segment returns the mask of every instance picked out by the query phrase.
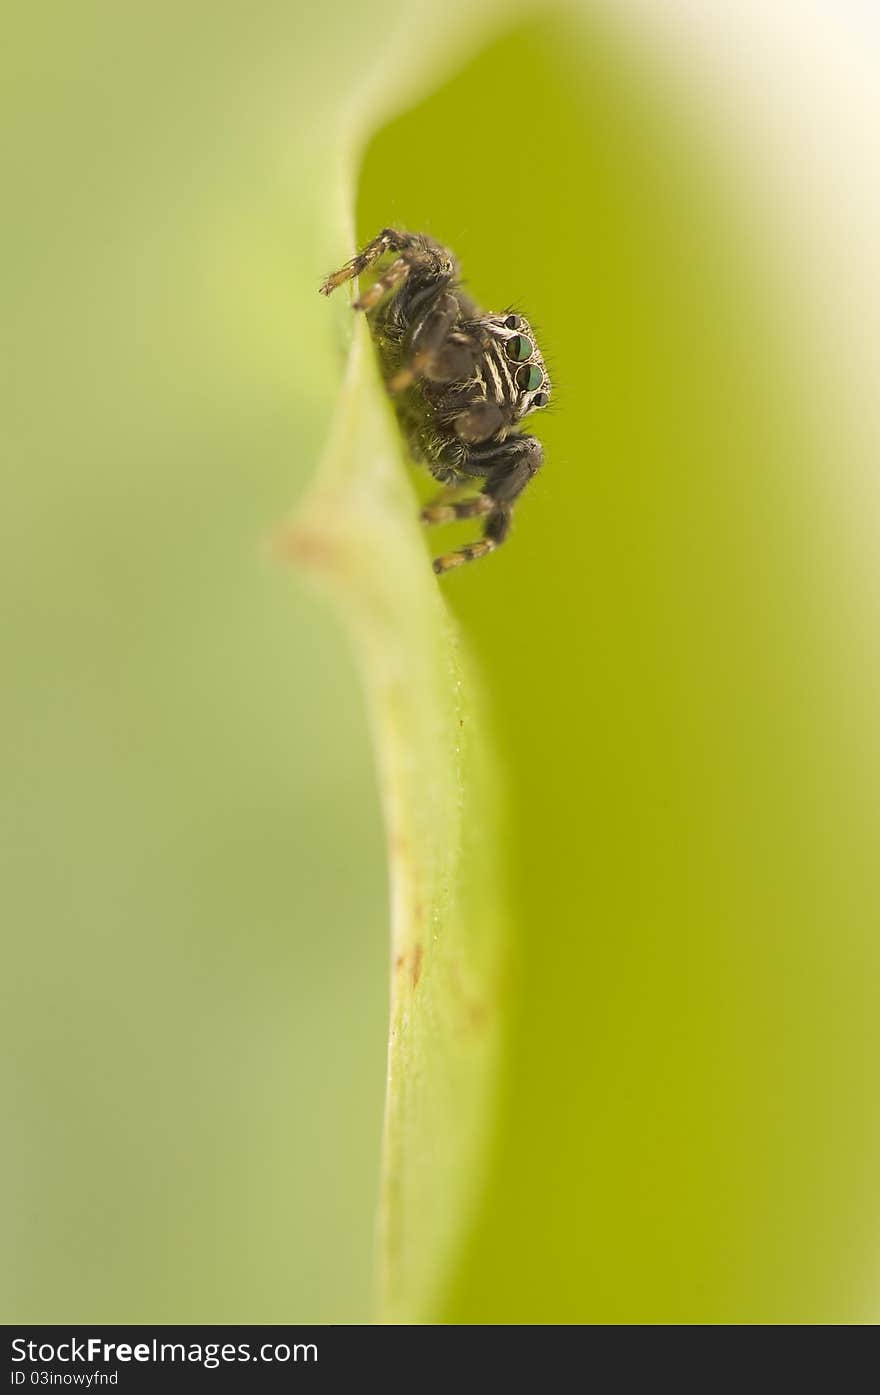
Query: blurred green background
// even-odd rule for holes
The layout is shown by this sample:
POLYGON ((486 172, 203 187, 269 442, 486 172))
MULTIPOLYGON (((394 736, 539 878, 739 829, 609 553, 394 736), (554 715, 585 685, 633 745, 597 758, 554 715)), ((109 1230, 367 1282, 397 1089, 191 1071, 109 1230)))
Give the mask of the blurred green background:
POLYGON ((390 221, 426 230, 453 243, 476 295, 493 309, 513 303, 533 319, 554 380, 554 406, 533 425, 546 446, 546 467, 522 502, 509 549, 446 582, 466 637, 482 659, 512 787, 511 907, 518 947, 517 1030, 508 1062, 505 1117, 479 1223, 445 1316, 466 1321, 856 1321, 875 1315, 878 1119, 877 679, 876 564, 850 524, 853 507, 869 507, 876 491, 869 475, 854 483, 855 434, 800 347, 799 286, 784 275, 777 230, 763 222, 760 200, 683 87, 607 26, 546 15, 500 40, 438 93, 382 132, 370 147, 360 183, 359 237, 390 221), (486 92, 501 104, 493 119, 474 117, 486 92))
POLYGON ((385 857, 366 726, 353 665, 336 621, 272 554, 272 538, 317 464, 345 358, 316 290, 323 267, 339 160, 336 112, 357 63, 336 58, 336 19, 276 5, 81 5, 44 12, 21 6, 14 27, 12 94, 16 102, 4 260, 12 383, 5 425, 12 439, 3 511, 4 698, 4 998, 12 1104, 3 1167, 5 1320, 200 1321, 364 1320, 371 1311, 374 1213, 385 1067, 387 930, 385 857))
POLYGON ((385 1065, 387 897, 385 859, 365 718, 351 661, 335 618, 272 556, 271 537, 313 474, 345 364, 339 319, 314 292, 339 243, 352 141, 372 139, 357 183, 361 238, 390 221, 447 240, 489 308, 520 304, 536 325, 556 383, 554 408, 540 421, 547 466, 519 510, 512 544, 445 584, 468 641, 481 657, 509 788, 514 1030, 501 1084, 503 1111, 483 1206, 436 1317, 498 1321, 857 1321, 873 1316, 878 1148, 876 565, 850 520, 874 503, 842 405, 811 374, 780 241, 753 189, 660 62, 602 26, 548 9, 484 44, 436 93, 427 6, 18 7, 13 18, 8 202, 15 213, 3 236, 11 390, 4 514, 4 901, 10 1126, 3 1171, 7 1321, 366 1321, 385 1065))

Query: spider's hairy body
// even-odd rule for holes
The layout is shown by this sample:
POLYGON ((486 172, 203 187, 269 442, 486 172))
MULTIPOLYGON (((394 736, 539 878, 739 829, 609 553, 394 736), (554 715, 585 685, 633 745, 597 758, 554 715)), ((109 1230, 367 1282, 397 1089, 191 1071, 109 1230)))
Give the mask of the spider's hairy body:
POLYGON ((369 312, 387 383, 396 401, 398 416, 412 452, 448 490, 422 511, 423 522, 434 524, 483 517, 483 537, 434 561, 435 572, 442 573, 493 551, 508 535, 514 503, 541 465, 544 456, 539 441, 521 430, 523 419, 549 402, 550 382, 528 321, 511 311, 500 315, 483 312, 461 288, 457 261, 448 248, 426 236, 387 227, 320 288, 324 294, 369 269, 387 253, 396 256, 369 289, 354 302, 354 309, 369 312), (450 491, 483 479, 480 493, 454 502, 450 491))

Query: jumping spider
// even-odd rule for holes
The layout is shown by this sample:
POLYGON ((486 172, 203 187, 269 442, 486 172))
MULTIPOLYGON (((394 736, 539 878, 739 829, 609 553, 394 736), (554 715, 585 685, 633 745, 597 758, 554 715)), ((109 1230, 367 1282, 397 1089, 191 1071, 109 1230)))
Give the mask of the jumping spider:
POLYGON ((525 417, 547 405, 552 387, 528 322, 520 314, 486 314, 461 290, 457 260, 449 250, 427 236, 387 227, 319 288, 324 295, 369 269, 387 252, 397 257, 352 307, 365 312, 376 310, 371 323, 389 388, 397 398, 398 415, 413 454, 448 488, 421 512, 422 521, 430 525, 483 516, 483 538, 434 560, 438 575, 489 553, 507 539, 514 503, 542 464, 543 450, 538 440, 519 429, 525 417), (455 502, 449 498, 451 490, 475 479, 485 480, 478 495, 455 502))

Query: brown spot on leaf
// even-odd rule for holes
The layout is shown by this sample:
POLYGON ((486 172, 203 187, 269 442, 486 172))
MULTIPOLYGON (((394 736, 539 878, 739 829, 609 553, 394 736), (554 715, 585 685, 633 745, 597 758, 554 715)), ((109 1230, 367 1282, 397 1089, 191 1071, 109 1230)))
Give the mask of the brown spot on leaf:
POLYGON ((407 858, 409 851, 409 843, 406 837, 402 834, 396 832, 391 834, 389 841, 389 845, 391 856, 396 859, 407 858))
POLYGON ((344 568, 344 550, 338 538, 334 538, 327 532, 301 524, 286 524, 278 529, 272 541, 275 554, 283 561, 291 562, 307 570, 318 572, 342 572, 344 568))
POLYGON ((466 992, 458 970, 453 966, 450 971, 449 981, 458 999, 464 1025, 473 1033, 480 1034, 488 1027, 491 1016, 491 1008, 489 1003, 466 992))
POLYGON ((417 987, 421 974, 424 951, 424 946, 419 942, 414 948, 412 954, 412 982, 414 990, 417 987))
POLYGON ((489 1013, 487 1007, 482 1003, 475 1000, 469 1000, 466 1005, 469 1025, 472 1030, 477 1033, 483 1031, 487 1025, 489 1013))

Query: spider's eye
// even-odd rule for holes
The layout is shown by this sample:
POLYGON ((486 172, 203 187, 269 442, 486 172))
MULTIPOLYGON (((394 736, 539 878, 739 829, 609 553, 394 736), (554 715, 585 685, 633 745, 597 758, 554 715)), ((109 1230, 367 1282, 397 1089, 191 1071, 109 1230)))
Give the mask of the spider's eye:
POLYGON ((530 340, 522 335, 515 335, 506 341, 506 354, 514 361, 523 362, 530 358, 533 352, 533 346, 530 340))
POLYGON ((549 395, 543 391, 535 394, 532 400, 532 406, 536 408, 541 408, 545 406, 549 399, 549 395))
POLYGON ((519 316, 511 313, 504 321, 504 327, 508 329, 519 329, 522 322, 519 316))
POLYGON ((516 374, 516 382, 521 391, 532 391, 542 383, 543 377, 541 370, 537 365, 532 364, 521 367, 516 374))

